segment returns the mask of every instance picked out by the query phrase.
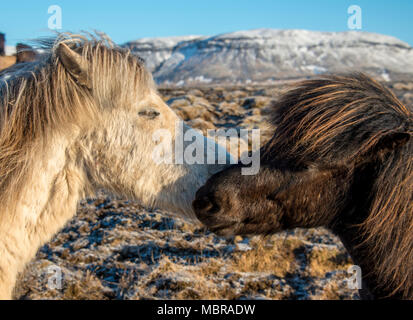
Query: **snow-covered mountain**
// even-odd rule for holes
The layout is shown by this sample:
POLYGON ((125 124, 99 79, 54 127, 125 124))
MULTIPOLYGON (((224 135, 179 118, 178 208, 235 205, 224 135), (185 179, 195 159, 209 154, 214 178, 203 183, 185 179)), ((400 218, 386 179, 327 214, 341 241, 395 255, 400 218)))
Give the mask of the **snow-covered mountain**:
POLYGON ((276 80, 312 76, 317 74, 352 71, 363 71, 386 80, 405 78, 413 79, 413 47, 393 37, 379 34, 352 31, 346 32, 319 32, 303 30, 288 30, 258 29, 247 31, 241 31, 208 37, 202 36, 195 36, 160 38, 148 38, 130 42, 124 45, 143 58, 147 67, 153 74, 157 82, 161 84, 182 85, 200 83, 264 83, 276 80))

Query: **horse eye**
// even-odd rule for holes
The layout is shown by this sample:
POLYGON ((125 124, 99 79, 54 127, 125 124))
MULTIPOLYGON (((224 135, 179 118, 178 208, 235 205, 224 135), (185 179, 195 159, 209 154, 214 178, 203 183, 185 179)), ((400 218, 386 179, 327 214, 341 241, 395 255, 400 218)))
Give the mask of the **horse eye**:
POLYGON ((157 111, 152 109, 148 109, 146 110, 141 111, 137 114, 140 116, 146 117, 150 119, 154 119, 160 115, 161 114, 157 111))

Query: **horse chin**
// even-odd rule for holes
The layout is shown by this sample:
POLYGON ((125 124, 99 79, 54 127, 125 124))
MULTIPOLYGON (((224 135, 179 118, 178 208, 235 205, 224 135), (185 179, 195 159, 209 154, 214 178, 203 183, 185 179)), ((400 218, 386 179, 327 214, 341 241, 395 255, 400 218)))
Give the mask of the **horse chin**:
MULTIPOLYGON (((245 224, 241 222, 236 222, 224 224, 215 224, 217 225, 206 224, 203 222, 208 228, 212 232, 221 237, 228 238, 236 235, 247 236, 259 235, 265 233, 259 225, 255 224, 245 224)), ((274 230, 266 232, 269 234, 274 233, 274 230)))
POLYGON ((266 218, 264 220, 255 218, 250 215, 250 210, 236 210, 234 209, 228 210, 221 208, 215 209, 212 207, 204 207, 201 209, 197 206, 202 205, 202 198, 194 201, 193 206, 196 216, 200 222, 208 228, 212 232, 219 236, 228 237, 237 235, 246 236, 265 234, 272 234, 283 230, 283 225, 278 221, 276 216, 272 215, 270 211, 261 213, 261 215, 266 218))
POLYGON ((209 228, 210 231, 221 237, 228 238, 238 234, 236 231, 237 230, 232 227, 234 226, 228 226, 222 227, 222 226, 220 227, 215 227, 209 228))
POLYGON ((230 237, 238 234, 239 227, 239 223, 236 221, 223 221, 225 222, 218 221, 212 217, 209 217, 201 216, 197 214, 197 217, 203 224, 205 226, 212 232, 219 236, 224 237, 230 237))
POLYGON ((219 236, 228 237, 239 234, 241 223, 238 219, 232 218, 221 209, 214 211, 214 208, 209 208, 213 210, 197 210, 199 203, 202 199, 197 199, 193 201, 193 206, 197 219, 212 232, 219 236))

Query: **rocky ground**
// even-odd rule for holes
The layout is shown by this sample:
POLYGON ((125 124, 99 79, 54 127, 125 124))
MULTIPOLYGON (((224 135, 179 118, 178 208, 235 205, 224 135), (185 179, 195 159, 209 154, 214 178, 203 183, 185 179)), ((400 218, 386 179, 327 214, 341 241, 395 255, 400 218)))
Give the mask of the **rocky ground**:
MULTIPOLYGON (((35 259, 21 276, 15 291, 15 297, 22 299, 359 299, 357 291, 349 289, 346 281, 348 268, 353 264, 338 238, 325 229, 294 230, 267 237, 237 237, 229 239, 220 238, 209 232, 200 225, 187 222, 160 211, 149 211, 134 202, 110 197, 103 192, 94 199, 87 199, 79 205, 77 216, 47 244, 40 249, 35 259), (53 281, 60 271, 62 276, 61 283, 53 281)), ((189 124, 204 131, 213 128, 260 128, 262 133, 261 142, 265 142, 271 134, 266 123, 269 112, 269 102, 278 97, 288 84, 281 83, 267 87, 220 88, 216 87, 181 88, 164 88, 159 91, 171 107, 189 124)), ((413 106, 413 83, 394 82, 387 83, 406 104, 413 106)))

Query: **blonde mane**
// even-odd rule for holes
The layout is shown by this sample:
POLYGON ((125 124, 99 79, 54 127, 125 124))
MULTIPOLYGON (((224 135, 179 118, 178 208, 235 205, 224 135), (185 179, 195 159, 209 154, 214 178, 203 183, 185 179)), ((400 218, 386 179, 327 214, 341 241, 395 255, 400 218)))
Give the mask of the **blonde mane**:
POLYGON ((130 51, 116 46, 104 36, 64 34, 60 34, 54 39, 46 39, 38 41, 39 46, 46 52, 37 61, 16 65, 0 73, 0 201, 3 207, 10 209, 16 201, 32 166, 33 161, 39 161, 34 155, 41 155, 51 136, 57 131, 70 134, 72 127, 90 124, 99 116, 100 108, 112 108, 114 100, 118 104, 131 99, 130 94, 140 90, 144 91, 154 87, 152 78, 145 70, 141 59, 132 55, 130 51), (88 60, 88 72, 91 83, 90 88, 81 85, 67 72, 56 54, 58 47, 62 42, 88 60))

